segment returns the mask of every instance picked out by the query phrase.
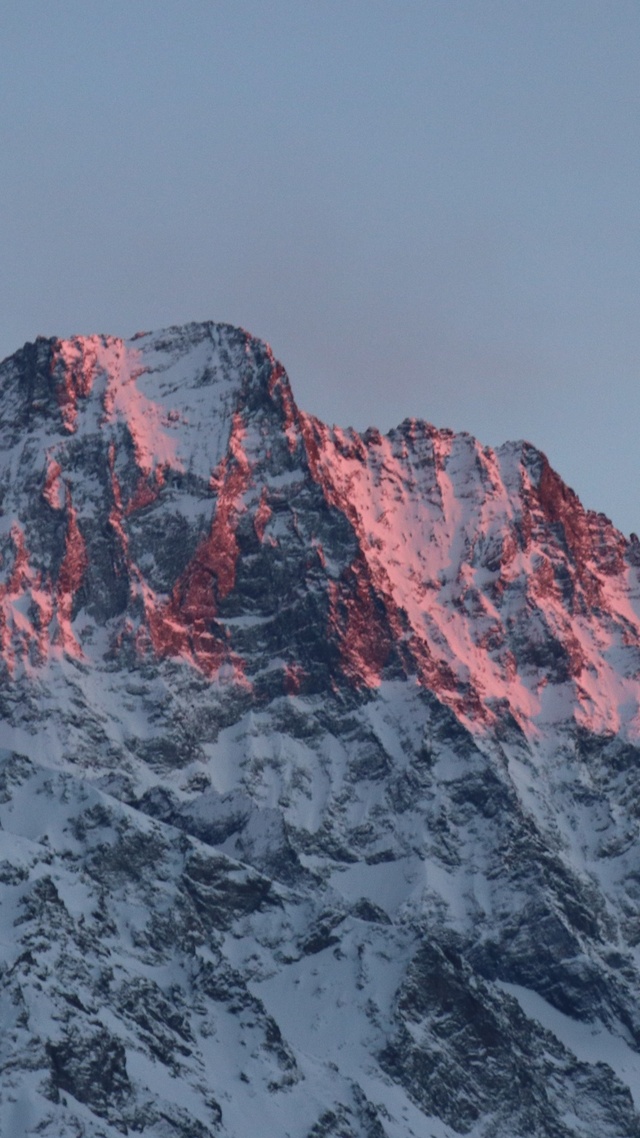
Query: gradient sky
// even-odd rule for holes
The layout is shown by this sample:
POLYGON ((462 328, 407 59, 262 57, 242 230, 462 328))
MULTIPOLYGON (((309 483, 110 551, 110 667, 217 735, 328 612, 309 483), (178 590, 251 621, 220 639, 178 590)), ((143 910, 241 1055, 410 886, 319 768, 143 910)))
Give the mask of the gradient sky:
POLYGON ((24 0, 0 6, 0 357, 38 335, 107 332, 122 335, 190 320, 213 319, 239 324, 269 341, 289 372, 298 404, 333 423, 389 428, 410 414, 475 434, 487 444, 525 436, 542 449, 588 507, 605 511, 624 531, 640 530, 640 5, 634 0, 112 0, 24 0))

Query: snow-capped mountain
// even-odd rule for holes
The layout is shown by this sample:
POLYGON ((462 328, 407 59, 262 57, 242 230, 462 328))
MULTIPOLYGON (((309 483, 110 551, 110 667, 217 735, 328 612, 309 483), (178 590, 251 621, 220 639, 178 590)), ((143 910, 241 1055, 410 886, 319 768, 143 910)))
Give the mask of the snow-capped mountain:
POLYGON ((266 345, 238 329, 206 322, 120 340, 102 336, 34 342, 0 365, 0 1015, 0 1134, 16 1138, 107 1138, 139 1132, 157 1138, 455 1138, 632 1138, 640 1133, 640 864, 638 849, 640 733, 640 546, 581 504, 534 446, 515 442, 491 451, 472 438, 410 419, 388 435, 330 428, 297 408, 284 370, 266 345))

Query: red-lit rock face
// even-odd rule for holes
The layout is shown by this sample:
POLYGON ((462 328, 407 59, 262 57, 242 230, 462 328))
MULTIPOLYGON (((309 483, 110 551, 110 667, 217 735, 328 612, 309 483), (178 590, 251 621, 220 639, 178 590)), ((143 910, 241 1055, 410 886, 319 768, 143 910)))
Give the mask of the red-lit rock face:
POLYGON ((56 595, 60 643, 67 652, 78 654, 80 650, 72 628, 73 605, 76 595, 82 584, 88 565, 88 558, 86 545, 78 524, 76 511, 73 505, 69 489, 66 491, 66 502, 67 526, 65 538, 64 556, 59 569, 55 590, 56 595))
POLYGON ((628 720, 637 716, 636 680, 616 669, 616 645, 633 651, 632 672, 639 666, 640 625, 634 591, 636 575, 625 560, 626 541, 605 518, 587 512, 539 453, 527 446, 509 445, 494 453, 472 439, 411 420, 387 437, 332 430, 308 416, 299 416, 310 468, 330 505, 346 514, 355 532, 370 588, 354 587, 364 572, 347 571, 332 589, 332 621, 346 676, 368 685, 379 684, 390 656, 390 639, 416 681, 437 692, 466 722, 492 722, 507 705, 523 727, 548 716, 547 706, 559 698, 586 722, 603 730, 619 729, 621 703, 628 720))
POLYGON ((11 529, 12 565, 6 581, 0 585, 0 641, 3 659, 12 676, 19 662, 35 665, 43 663, 51 652, 60 649, 72 656, 82 656, 81 650, 72 629, 72 616, 75 597, 82 583, 88 562, 85 544, 77 523, 76 513, 68 489, 65 503, 66 529, 64 541, 64 555, 55 581, 33 567, 23 530, 17 522, 11 529))
POLYGON ((70 433, 76 432, 79 402, 87 399, 92 390, 98 367, 98 351, 103 342, 97 337, 78 337, 73 340, 56 342, 51 359, 51 372, 64 429, 70 433))
POLYGON ((241 445, 243 430, 240 414, 235 414, 229 442, 229 456, 222 459, 211 479, 211 487, 216 497, 214 514, 209 532, 199 543, 193 556, 175 583, 168 602, 147 601, 146 612, 149 632, 154 652, 159 656, 181 656, 188 659, 208 676, 214 676, 224 662, 232 663, 235 669, 241 673, 240 661, 230 653, 224 630, 217 622, 218 604, 233 591, 239 550, 235 531, 237 519, 243 508, 242 498, 249 485, 250 470, 241 445))
POLYGON ((217 325, 193 325, 127 341, 98 336, 39 344, 37 386, 20 385, 27 355, 7 361, 4 399, 15 431, 2 476, 6 499, 0 534, 0 646, 10 672, 67 654, 99 666, 103 652, 135 651, 145 662, 175 660, 215 683, 277 684, 292 696, 329 684, 362 692, 399 677, 431 690, 466 723, 496 725, 507 709, 525 731, 568 714, 600 731, 621 729, 637 734, 640 657, 637 570, 627 560, 627 543, 606 519, 585 510, 540 453, 525 444, 508 444, 494 453, 471 438, 412 420, 386 435, 331 429, 297 409, 284 370, 267 348, 241 331, 217 325))

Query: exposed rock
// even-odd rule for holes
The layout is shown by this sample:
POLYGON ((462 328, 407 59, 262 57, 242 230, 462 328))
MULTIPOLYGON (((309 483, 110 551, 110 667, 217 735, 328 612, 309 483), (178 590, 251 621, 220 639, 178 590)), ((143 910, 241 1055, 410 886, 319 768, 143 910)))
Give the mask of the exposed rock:
POLYGON ((470 437, 409 419, 387 435, 330 428, 297 409, 285 372, 268 347, 241 330, 206 322, 120 340, 109 336, 36 341, 0 365, 0 901, 0 1133, 17 1138, 107 1138, 142 1132, 150 1138, 454 1138, 632 1138, 640 1133, 640 601, 638 544, 582 505, 539 451, 525 442, 487 449, 470 437))

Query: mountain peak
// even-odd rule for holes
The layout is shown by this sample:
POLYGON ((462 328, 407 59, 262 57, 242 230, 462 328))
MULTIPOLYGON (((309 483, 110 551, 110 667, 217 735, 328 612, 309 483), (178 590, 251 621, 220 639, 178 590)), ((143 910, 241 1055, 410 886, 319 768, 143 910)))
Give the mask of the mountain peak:
POLYGON ((586 1138, 640 1135, 640 935, 637 856, 640 737, 640 554, 604 517, 586 510, 541 453, 527 442, 487 448, 471 436, 409 418, 387 434, 330 427, 297 407, 284 370, 264 343, 230 326, 203 322, 122 339, 107 336, 37 339, 0 365, 0 901, 6 915, 0 952, 0 1131, 20 1138, 146 1132, 152 1138, 338 1138, 406 1138, 411 1135, 586 1138))
POLYGON ((205 322, 170 327, 155 333, 138 333, 129 340, 104 335, 74 336, 67 340, 38 338, 35 344, 28 344, 1 366, 0 382, 2 426, 15 428, 30 427, 45 416, 50 435, 76 433, 80 416, 84 432, 123 426, 132 438, 142 468, 190 463, 190 447, 199 448, 198 436, 214 418, 228 417, 239 402, 266 393, 277 370, 280 384, 286 383, 283 369, 277 365, 269 346, 241 330, 228 325, 205 322))
POLYGON ((494 452, 472 438, 410 418, 387 434, 331 428, 297 409, 285 372, 266 344, 231 326, 205 321, 136 335, 127 341, 103 335, 35 342, 1 365, 3 426, 14 430, 4 461, 5 642, 9 666, 57 648, 83 658, 101 626, 109 634, 110 652, 131 639, 142 653, 182 660, 212 676, 230 675, 252 687, 271 674, 268 628, 282 656, 282 673, 310 690, 329 681, 371 689, 386 677, 406 676, 436 692, 467 723, 492 725, 504 705, 526 732, 556 714, 561 690, 566 713, 592 723, 639 728, 638 710, 632 711, 629 668, 638 655, 640 622, 631 607, 629 546, 607 520, 586 510, 531 444, 508 444, 494 452), (300 612, 317 607, 327 640, 303 644, 295 622, 284 636, 282 599, 266 583, 279 574, 284 553, 300 566, 295 591, 300 612), (605 635, 630 658, 623 671, 600 646, 605 635), (255 570, 263 580, 263 592, 253 596, 248 577, 255 570))

